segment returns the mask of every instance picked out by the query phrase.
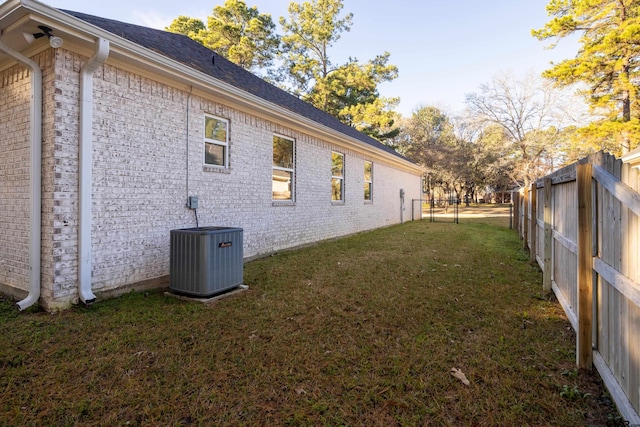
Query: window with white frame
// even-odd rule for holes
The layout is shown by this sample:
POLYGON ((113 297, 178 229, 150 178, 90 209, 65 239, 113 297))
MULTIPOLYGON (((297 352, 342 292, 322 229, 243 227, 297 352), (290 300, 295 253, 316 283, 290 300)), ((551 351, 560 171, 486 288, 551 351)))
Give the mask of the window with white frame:
POLYGON ((229 124, 228 120, 209 115, 205 115, 204 130, 204 164, 207 166, 212 166, 225 168, 228 167, 228 133, 229 124))
POLYGON ((275 201, 294 201, 295 187, 295 140, 274 134, 273 139, 273 161, 272 184, 272 199, 275 201))
POLYGON ((339 202, 344 201, 344 155, 336 152, 332 152, 332 177, 331 181, 332 193, 332 201, 335 201, 339 202))
POLYGON ((372 201, 373 179, 373 166, 372 162, 364 161, 364 201, 372 201))

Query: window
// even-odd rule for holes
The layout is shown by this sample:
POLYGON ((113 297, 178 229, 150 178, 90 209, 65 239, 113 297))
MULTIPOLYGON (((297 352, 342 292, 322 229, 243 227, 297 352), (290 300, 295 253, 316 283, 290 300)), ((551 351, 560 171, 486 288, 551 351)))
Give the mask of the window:
POLYGON ((207 115, 205 115, 204 140, 205 151, 204 158, 204 164, 210 166, 214 166, 226 168, 228 165, 228 121, 223 119, 207 115))
POLYGON ((344 201, 344 155, 336 152, 332 152, 332 178, 331 182, 332 192, 332 201, 344 201))
POLYGON ((373 163, 365 161, 364 164, 364 201, 372 201, 372 190, 373 182, 372 171, 373 163))
POLYGON ((285 137, 274 135, 273 140, 273 163, 272 186, 272 199, 278 201, 294 201, 295 165, 295 141, 285 137))

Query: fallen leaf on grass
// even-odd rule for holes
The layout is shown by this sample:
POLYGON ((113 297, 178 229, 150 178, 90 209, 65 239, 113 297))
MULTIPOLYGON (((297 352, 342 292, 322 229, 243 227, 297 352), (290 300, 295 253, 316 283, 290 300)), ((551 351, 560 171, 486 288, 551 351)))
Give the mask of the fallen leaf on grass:
POLYGON ((463 372, 459 369, 455 368, 451 368, 451 375, 459 379, 464 385, 469 386, 470 384, 469 380, 468 380, 463 372))

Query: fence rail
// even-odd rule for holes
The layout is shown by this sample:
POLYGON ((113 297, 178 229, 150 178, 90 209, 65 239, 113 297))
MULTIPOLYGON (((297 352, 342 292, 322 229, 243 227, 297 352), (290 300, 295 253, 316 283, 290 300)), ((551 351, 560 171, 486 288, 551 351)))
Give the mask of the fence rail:
POLYGON ((596 367, 625 419, 632 424, 640 424, 640 299, 640 175, 636 169, 605 153, 597 153, 541 179, 514 195, 514 225, 523 241, 524 248, 530 251, 531 261, 539 264, 543 271, 543 290, 553 290, 576 332, 576 363, 579 368, 596 367))
POLYGON ((439 219, 441 221, 459 223, 459 210, 460 200, 455 198, 443 199, 435 199, 412 199, 412 220, 419 220, 428 217, 430 222, 435 222, 439 219))

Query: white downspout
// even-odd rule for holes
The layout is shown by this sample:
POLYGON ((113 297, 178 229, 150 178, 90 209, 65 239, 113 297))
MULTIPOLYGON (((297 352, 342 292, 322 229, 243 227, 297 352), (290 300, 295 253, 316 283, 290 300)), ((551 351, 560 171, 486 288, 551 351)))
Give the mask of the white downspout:
POLYGON ((96 298, 92 291, 92 276, 91 229, 92 217, 91 213, 92 199, 92 171, 93 165, 92 152, 92 134, 93 122, 92 118, 93 100, 93 72, 105 62, 108 56, 110 47, 108 39, 98 38, 97 43, 97 49, 93 56, 81 68, 80 77, 79 145, 79 212, 78 247, 79 280, 78 291, 80 299, 84 304, 92 304, 96 298))
POLYGON ((41 159, 42 129, 42 71, 36 62, 15 51, 0 41, 0 50, 26 66, 31 70, 31 87, 30 132, 31 139, 30 146, 30 188, 29 192, 30 202, 30 213, 29 270, 29 292, 26 298, 17 303, 19 309, 23 310, 38 302, 41 290, 40 275, 41 271, 41 171, 42 163, 41 159))

